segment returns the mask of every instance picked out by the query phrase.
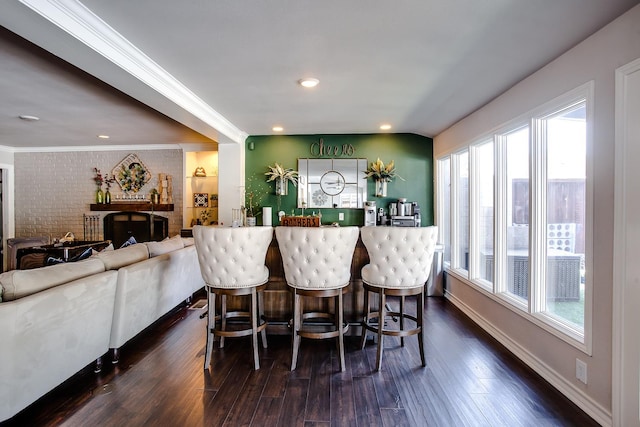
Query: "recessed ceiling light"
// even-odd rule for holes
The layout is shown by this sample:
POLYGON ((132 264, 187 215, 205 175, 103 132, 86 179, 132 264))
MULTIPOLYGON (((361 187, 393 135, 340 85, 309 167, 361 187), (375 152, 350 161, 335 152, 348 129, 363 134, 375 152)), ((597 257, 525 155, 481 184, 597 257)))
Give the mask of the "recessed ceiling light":
POLYGON ((379 126, 380 130, 389 130, 391 129, 391 125, 389 124, 383 124, 379 126))
POLYGON ((97 135, 98 138, 103 139, 108 139, 111 137, 107 135, 97 135))
POLYGON ((273 126, 272 129, 273 131, 278 132, 282 132, 284 128, 281 126, 273 126))
POLYGON ((298 84, 306 88, 312 88, 318 85, 319 84, 319 80, 315 78, 304 78, 299 80, 298 79, 298 84))
POLYGON ((30 115, 20 115, 19 118, 26 121, 36 121, 40 120, 39 117, 30 115))

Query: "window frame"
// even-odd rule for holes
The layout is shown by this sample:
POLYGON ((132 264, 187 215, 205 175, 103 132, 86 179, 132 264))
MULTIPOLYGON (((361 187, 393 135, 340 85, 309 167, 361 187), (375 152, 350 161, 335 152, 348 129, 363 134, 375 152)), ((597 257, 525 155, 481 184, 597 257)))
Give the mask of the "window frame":
MULTIPOLYGON (((593 287, 592 281, 593 249, 593 128, 594 82, 590 81, 498 127, 451 152, 444 153, 436 159, 436 164, 449 158, 450 166, 450 224, 451 264, 444 265, 447 272, 540 327, 587 354, 592 355, 592 321, 593 287), (547 226, 546 205, 547 188, 546 169, 546 121, 557 116, 578 103, 584 103, 586 112, 585 253, 586 276, 585 280, 584 325, 581 331, 546 310, 545 290, 542 285, 546 279, 546 231, 547 226), (506 259, 507 244, 506 227, 510 220, 507 216, 506 146, 506 135, 524 127, 529 127, 529 219, 529 290, 526 302, 506 292, 506 266, 499 265, 506 259), (494 261, 493 284, 478 277, 477 233, 479 217, 475 202, 478 196, 477 166, 474 150, 493 139, 494 149, 494 261), (458 171, 456 157, 467 151, 469 158, 469 271, 455 267, 454 256, 459 257, 457 246, 459 212, 457 175, 458 171)), ((438 174, 437 192, 439 205, 446 201, 445 188, 440 187, 444 178, 438 174)), ((446 210, 441 205, 438 210, 440 223, 446 210)), ((447 242, 447 236, 441 236, 441 242, 447 242)))

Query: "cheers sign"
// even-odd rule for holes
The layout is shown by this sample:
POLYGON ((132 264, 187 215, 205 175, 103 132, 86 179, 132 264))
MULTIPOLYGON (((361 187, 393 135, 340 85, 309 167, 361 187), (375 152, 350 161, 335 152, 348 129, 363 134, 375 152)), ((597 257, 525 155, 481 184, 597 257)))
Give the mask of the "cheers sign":
POLYGON ((351 144, 333 145, 325 144, 323 138, 320 138, 319 141, 311 144, 310 149, 311 155, 316 157, 329 156, 337 157, 338 156, 353 156, 355 152, 355 148, 351 144))

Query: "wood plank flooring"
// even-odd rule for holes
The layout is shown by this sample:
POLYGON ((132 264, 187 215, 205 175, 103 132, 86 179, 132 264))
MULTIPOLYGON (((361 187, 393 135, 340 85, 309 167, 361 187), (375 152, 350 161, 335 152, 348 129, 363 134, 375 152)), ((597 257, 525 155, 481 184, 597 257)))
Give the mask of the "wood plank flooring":
POLYGON ((421 369, 416 337, 407 338, 405 347, 400 347, 398 338, 386 337, 382 372, 374 372, 376 346, 370 341, 364 351, 358 350, 358 337, 347 337, 346 372, 340 372, 335 342, 302 340, 297 370, 290 373, 290 337, 269 335, 269 349, 261 349, 261 370, 253 371, 249 338, 227 339, 223 350, 215 347, 211 371, 203 370, 206 319, 200 319, 201 309, 180 308, 162 319, 122 348, 120 363, 112 366, 106 357, 103 372, 97 375, 88 367, 3 425, 14 426, 372 426, 597 426, 594 421, 524 365, 442 298, 429 297, 426 306, 426 367, 421 369))

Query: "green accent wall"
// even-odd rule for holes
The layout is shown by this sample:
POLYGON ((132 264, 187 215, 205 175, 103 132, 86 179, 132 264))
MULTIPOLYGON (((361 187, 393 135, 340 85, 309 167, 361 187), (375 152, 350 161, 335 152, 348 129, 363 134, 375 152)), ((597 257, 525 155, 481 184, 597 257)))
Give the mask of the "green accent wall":
MULTIPOLYGON (((421 209, 422 226, 433 225, 434 219, 433 203, 434 195, 433 139, 413 134, 336 134, 334 135, 299 135, 249 136, 245 142, 245 169, 247 186, 258 188, 263 197, 260 206, 271 206, 273 214, 272 223, 277 226, 278 202, 273 181, 267 184, 265 174, 268 170, 268 166, 278 163, 284 167, 297 170, 297 158, 366 158, 369 164, 379 158, 386 164, 394 159, 397 173, 404 181, 397 178, 388 184, 387 197, 374 197, 374 180, 368 179, 368 187, 367 200, 375 200, 377 208, 382 207, 388 212, 388 205, 401 197, 417 202, 421 209), (338 147, 339 155, 318 155, 318 144, 321 138, 325 148, 338 147), (353 148, 352 155, 341 154, 343 146, 353 148)), ((339 209, 322 209, 322 224, 338 222, 342 225, 353 225, 362 226, 364 222, 364 213, 362 209, 339 209), (338 212, 344 212, 345 221, 338 221, 338 212)), ((290 183, 288 195, 281 198, 281 210, 290 215, 293 209, 298 216, 302 211, 296 207, 296 188, 290 183)), ((306 209, 305 214, 311 214, 312 209, 306 209)), ((262 218, 258 216, 258 223, 262 224, 262 218)))

